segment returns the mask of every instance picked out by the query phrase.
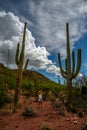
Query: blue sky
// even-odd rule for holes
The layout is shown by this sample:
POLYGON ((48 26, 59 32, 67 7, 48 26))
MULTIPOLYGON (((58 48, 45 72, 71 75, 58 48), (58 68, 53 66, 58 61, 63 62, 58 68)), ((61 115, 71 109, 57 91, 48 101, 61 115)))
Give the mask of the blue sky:
POLYGON ((64 59, 66 55, 66 22, 69 22, 70 32, 70 39, 71 47, 75 52, 77 54, 78 47, 82 49, 82 63, 81 67, 80 74, 83 73, 87 74, 87 57, 86 59, 87 51, 87 1, 85 0, 68 0, 63 0, 65 1, 57 0, 5 0, 1 0, 0 3, 0 62, 4 64, 7 64, 7 56, 8 48, 10 51, 10 59, 11 67, 15 66, 14 57, 17 43, 20 42, 21 44, 24 23, 26 20, 27 24, 27 31, 26 42, 25 57, 25 61, 28 57, 30 60, 28 68, 30 69, 34 69, 40 72, 52 80, 57 82, 57 75, 60 75, 60 70, 59 68, 57 55, 59 51, 62 57, 62 64, 64 63, 64 59))

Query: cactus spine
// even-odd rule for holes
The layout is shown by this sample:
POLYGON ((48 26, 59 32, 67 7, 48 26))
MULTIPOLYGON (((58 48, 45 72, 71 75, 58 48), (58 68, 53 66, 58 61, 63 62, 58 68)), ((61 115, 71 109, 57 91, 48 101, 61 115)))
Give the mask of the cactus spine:
POLYGON ((67 54, 65 62, 65 66, 66 70, 63 69, 61 62, 60 53, 58 53, 58 59, 60 68, 61 74, 67 81, 68 94, 67 99, 68 104, 70 104, 72 101, 72 79, 76 78, 76 77, 78 74, 80 70, 81 64, 81 49, 78 49, 77 65, 75 68, 75 54, 73 50, 72 53, 72 62, 71 61, 70 52, 70 48, 69 33, 69 25, 70 24, 66 23, 66 30, 67 44, 66 48, 67 54), (70 64, 72 63, 72 65, 70 64))
MULTIPOLYGON (((20 45, 18 42, 15 58, 15 60, 17 67, 18 65, 17 74, 17 78, 15 91, 14 104, 14 109, 16 107, 19 101, 20 96, 21 92, 22 80, 23 66, 24 60, 24 56, 25 44, 26 30, 26 24, 28 23, 26 23, 25 22, 23 35, 22 44, 21 52, 19 47, 21 46, 20 45)), ((29 59, 27 59, 24 69, 26 69, 29 61, 29 59)))

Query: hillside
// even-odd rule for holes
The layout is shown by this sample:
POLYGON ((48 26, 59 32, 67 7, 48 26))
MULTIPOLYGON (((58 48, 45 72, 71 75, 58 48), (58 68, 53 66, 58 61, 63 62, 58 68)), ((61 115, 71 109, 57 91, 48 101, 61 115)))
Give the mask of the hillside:
POLYGON ((45 129, 52 130, 86 130, 87 128, 87 97, 85 94, 84 96, 76 91, 75 92, 74 96, 73 105, 69 108, 66 101, 66 89, 64 90, 65 87, 57 84, 51 81, 38 72, 27 70, 23 73, 22 94, 20 100, 20 102, 17 107, 16 113, 13 113, 14 105, 14 92, 13 88, 15 88, 16 78, 16 74, 17 70, 11 70, 0 64, 0 85, 1 89, 0 98, 0 106, 1 104, 0 111, 0 130, 47 130, 45 129), (38 92, 36 92, 40 89, 43 89, 43 101, 42 106, 39 106, 38 102, 37 101, 38 97, 37 96, 38 92), (8 91, 8 89, 3 89, 3 87, 1 87, 4 82, 8 82, 8 87, 13 90, 8 91))
MULTIPOLYGON (((28 84, 37 85, 35 84, 42 85, 47 85, 45 86, 49 85, 47 86, 51 85, 54 86, 55 85, 59 85, 55 83, 47 78, 43 75, 35 71, 29 70, 27 70, 23 72, 23 86, 30 85, 28 84)), ((11 89, 13 87, 14 88, 16 80, 16 74, 17 70, 13 70, 9 69, 2 64, 0 64, 0 84, 5 83, 3 82, 7 82, 11 89)))

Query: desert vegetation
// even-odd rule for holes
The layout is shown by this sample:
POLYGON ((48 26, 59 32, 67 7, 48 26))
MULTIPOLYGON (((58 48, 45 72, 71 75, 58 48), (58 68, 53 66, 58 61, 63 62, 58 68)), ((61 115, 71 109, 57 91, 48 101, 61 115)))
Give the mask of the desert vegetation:
POLYGON ((69 25, 67 22, 66 26, 66 30, 67 42, 66 47, 67 57, 65 61, 65 68, 62 67, 60 53, 58 51, 58 60, 60 68, 61 74, 65 79, 64 82, 66 79, 66 84, 61 84, 60 82, 56 83, 48 79, 41 74, 35 71, 27 70, 26 70, 29 60, 30 59, 27 60, 24 68, 23 69, 24 63, 24 52, 25 48, 26 30, 26 24, 25 22, 24 28, 22 44, 22 47, 20 51, 19 50, 20 44, 18 43, 16 52, 15 57, 16 64, 18 68, 19 69, 11 70, 10 68, 6 67, 2 64, 0 64, 0 121, 1 119, 0 129, 9 130, 13 130, 17 129, 22 130, 26 129, 33 130, 86 130, 87 128, 87 118, 86 120, 87 113, 87 79, 85 76, 85 80, 86 86, 82 86, 84 85, 78 86, 78 79, 76 85, 73 85, 73 79, 76 78, 80 70, 81 64, 81 58, 82 52, 81 54, 81 49, 78 49, 77 65, 75 62, 75 55, 73 50, 72 53, 72 59, 71 56, 70 48, 69 35, 69 25), (38 109, 38 92, 39 90, 43 90, 43 104, 42 109, 38 109), (24 124, 27 122, 28 127, 24 124))

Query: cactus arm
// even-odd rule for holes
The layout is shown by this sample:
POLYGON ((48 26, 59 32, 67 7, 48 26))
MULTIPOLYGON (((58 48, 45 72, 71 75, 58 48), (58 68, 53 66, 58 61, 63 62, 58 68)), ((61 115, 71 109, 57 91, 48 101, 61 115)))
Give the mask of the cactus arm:
POLYGON ((66 73, 67 71, 67 59, 65 59, 65 63, 66 73))
POLYGON ((18 66, 19 62, 19 50, 20 44, 18 43, 16 51, 15 60, 15 61, 18 66))
POLYGON ((67 75, 63 73, 61 73, 62 77, 66 79, 67 77, 67 75))
POLYGON ((24 59, 24 55, 25 43, 26 31, 26 24, 28 23, 25 23, 23 35, 22 43, 22 47, 20 55, 20 60, 23 60, 24 59))
POLYGON ((75 72, 73 76, 72 74, 72 78, 75 78, 78 74, 80 70, 81 64, 81 49, 78 49, 78 53, 77 62, 76 72, 75 72))
POLYGON ((72 52, 72 74, 74 74, 75 68, 75 54, 73 50, 72 52))
POLYGON ((24 69, 24 71, 27 67, 29 62, 29 60, 28 58, 25 64, 24 69))
POLYGON ((70 47, 69 34, 69 24, 67 22, 66 27, 66 32, 67 44, 66 48, 67 52, 67 67, 68 73, 70 76, 71 71, 71 67, 70 56, 70 47))
POLYGON ((60 53, 58 53, 58 59, 61 72, 62 75, 63 73, 66 74, 66 72, 67 71, 63 70, 61 62, 60 53))

